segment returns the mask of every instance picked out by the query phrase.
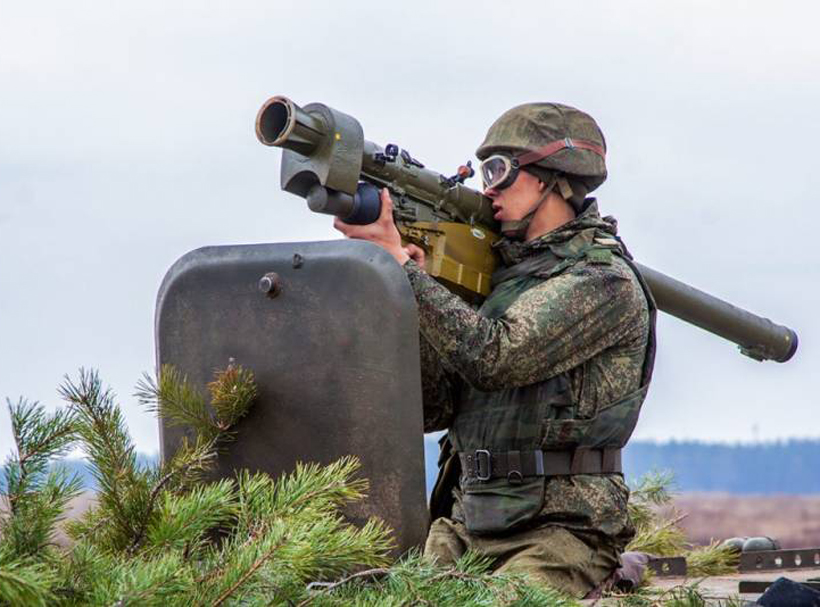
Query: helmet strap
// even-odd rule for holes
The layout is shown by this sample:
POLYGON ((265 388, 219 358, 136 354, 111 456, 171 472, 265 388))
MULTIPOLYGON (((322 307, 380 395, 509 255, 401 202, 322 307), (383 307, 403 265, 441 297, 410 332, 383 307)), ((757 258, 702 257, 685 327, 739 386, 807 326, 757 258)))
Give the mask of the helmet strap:
MULTIPOLYGON (((501 232, 505 237, 516 240, 525 240, 527 230, 533 218, 537 211, 560 181, 563 181, 567 188, 570 187, 564 178, 560 178, 556 176, 553 176, 547 184, 542 194, 533 204, 530 211, 520 220, 506 221, 501 221, 501 232)), ((569 190, 571 195, 571 187, 569 190)))
POLYGON ((557 184, 561 195, 565 200, 569 201, 573 196, 573 191, 567 179, 562 176, 557 178, 557 184))

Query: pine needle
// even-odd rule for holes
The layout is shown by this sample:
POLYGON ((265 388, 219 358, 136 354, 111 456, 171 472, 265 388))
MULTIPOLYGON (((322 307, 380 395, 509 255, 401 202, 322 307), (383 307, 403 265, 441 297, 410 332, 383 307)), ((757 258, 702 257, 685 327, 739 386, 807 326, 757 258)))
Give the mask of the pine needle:
POLYGON ((0 605, 24 605, 34 607, 52 605, 55 599, 50 587, 54 582, 54 578, 42 564, 6 561, 0 555, 0 605))
POLYGON ((182 426, 192 431, 204 442, 233 439, 233 428, 239 420, 247 414, 257 395, 257 389, 252 372, 231 362, 225 369, 214 371, 214 378, 207 386, 211 398, 208 406, 203 396, 180 372, 170 365, 163 366, 156 380, 146 374, 138 384, 135 395, 148 410, 159 415, 171 426, 182 426))
POLYGON ((672 489, 674 482, 672 473, 654 471, 642 477, 631 492, 628 508, 631 519, 636 530, 635 536, 626 549, 627 551, 644 552, 657 556, 674 556, 682 554, 687 547, 685 535, 679 526, 679 522, 685 517, 670 507, 674 494, 672 489), (660 514, 665 507, 668 513, 665 517, 660 514))
POLYGON ((720 541, 713 541, 707 546, 697 547, 688 552, 686 556, 688 575, 694 577, 702 577, 726 575, 737 573, 739 562, 739 554, 729 546, 721 545, 720 541))
POLYGON ((280 605, 439 606, 483 605, 575 607, 579 604, 555 591, 530 584, 521 576, 491 575, 489 560, 470 553, 453 566, 443 567, 414 553, 396 564, 391 561, 395 545, 390 528, 375 518, 355 527, 341 514, 344 507, 365 497, 368 486, 356 457, 344 457, 326 466, 313 463, 298 464, 293 472, 275 480, 261 472, 237 471, 235 478, 209 482, 205 473, 213 466, 219 444, 233 437, 234 426, 251 408, 256 392, 252 374, 234 365, 217 373, 208 387, 209 403, 181 375, 167 366, 156 381, 145 377, 138 387, 138 398, 174 423, 185 424, 186 434, 175 454, 160 465, 140 466, 119 405, 94 371, 81 371, 76 381, 67 378, 60 390, 70 407, 53 417, 30 405, 14 407, 17 449, 12 459, 10 486, 16 488, 16 510, 11 519, 23 529, 39 529, 27 537, 48 537, 74 488, 62 471, 47 471, 51 457, 68 449, 71 423, 87 455, 99 487, 96 506, 68 526, 74 545, 17 554, 8 520, 0 546, 0 604, 117 605, 280 605), (361 575, 362 570, 384 572, 377 575, 361 575))
POLYGON ((470 552, 452 567, 442 567, 416 553, 411 553, 401 561, 388 569, 380 568, 346 577, 331 583, 314 583, 310 585, 308 596, 297 605, 301 607, 348 607, 422 605, 438 607, 490 606, 579 607, 579 602, 543 585, 529 585, 524 577, 513 575, 491 575, 489 560, 470 552))
POLYGON ((137 385, 135 395, 143 406, 160 417, 170 426, 185 427, 207 440, 211 439, 218 431, 214 424, 204 398, 186 378, 171 365, 163 365, 156 379, 146 373, 137 385))
POLYGON ((70 500, 80 493, 81 482, 78 476, 69 474, 64 468, 54 467, 49 470, 53 458, 60 457, 69 451, 76 440, 77 426, 75 417, 68 411, 58 411, 49 415, 39 403, 30 403, 21 397, 15 405, 7 401, 12 423, 12 430, 16 449, 8 458, 3 469, 9 514, 0 520, 0 532, 5 546, 15 558, 24 558, 36 555, 51 543, 56 523, 62 518, 64 509, 70 500))
POLYGON ((211 405, 214 412, 214 420, 217 426, 225 431, 233 427, 240 419, 246 415, 257 394, 257 390, 252 373, 248 370, 231 362, 226 369, 215 372, 214 380, 208 384, 208 389, 211 395, 211 405))
POLYGON ((627 551, 644 552, 657 556, 676 556, 682 554, 688 546, 685 535, 678 525, 684 516, 679 516, 670 520, 654 517, 637 527, 635 536, 627 547, 627 551))
POLYGON ((146 504, 150 501, 151 481, 150 470, 141 469, 138 465, 134 446, 126 426, 120 407, 115 403, 113 394, 110 389, 104 388, 97 372, 81 369, 77 383, 66 377, 59 391, 78 420, 78 432, 99 488, 98 495, 98 506, 105 520, 109 522, 101 531, 107 546, 115 550, 128 548, 137 536, 146 516, 146 504))
POLYGON ((631 491, 632 502, 657 506, 661 506, 669 504, 674 496, 674 475, 671 471, 665 470, 662 471, 654 470, 641 477, 637 484, 631 491))
POLYGON ((673 485, 673 478, 670 472, 653 472, 641 479, 630 496, 629 511, 636 529, 636 535, 627 547, 629 551, 644 552, 657 556, 686 556, 688 575, 692 577, 702 577, 737 573, 738 554, 714 541, 707 547, 692 547, 686 540, 685 534, 678 524, 686 517, 674 509, 671 505, 674 494, 671 489, 673 485))
POLYGON ((712 598, 707 599, 700 587, 702 580, 674 586, 665 590, 649 587, 642 587, 629 594, 613 593, 608 595, 606 604, 615 607, 739 607, 745 603, 738 597, 732 597, 717 600, 712 598))

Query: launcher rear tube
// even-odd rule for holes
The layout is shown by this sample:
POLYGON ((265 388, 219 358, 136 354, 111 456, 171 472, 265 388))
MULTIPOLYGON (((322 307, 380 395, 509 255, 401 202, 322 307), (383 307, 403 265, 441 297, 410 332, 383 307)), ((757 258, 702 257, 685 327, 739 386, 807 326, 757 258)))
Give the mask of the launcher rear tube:
POLYGON ((697 289, 648 267, 638 264, 639 269, 646 280, 660 310, 721 337, 738 344, 742 353, 757 360, 773 360, 779 362, 787 362, 797 350, 798 338, 793 330, 747 311, 697 289))

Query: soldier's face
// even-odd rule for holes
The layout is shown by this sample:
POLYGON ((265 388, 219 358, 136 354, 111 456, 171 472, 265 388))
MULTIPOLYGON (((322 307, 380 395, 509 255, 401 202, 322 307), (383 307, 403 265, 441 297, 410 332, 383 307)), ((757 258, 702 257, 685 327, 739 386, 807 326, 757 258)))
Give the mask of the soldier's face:
POLYGON ((494 219, 498 221, 515 221, 523 219, 532 209, 541 196, 545 186, 537 177, 521 169, 518 173, 516 180, 508 187, 501 190, 496 190, 488 187, 483 193, 493 201, 492 206, 494 213, 494 219))

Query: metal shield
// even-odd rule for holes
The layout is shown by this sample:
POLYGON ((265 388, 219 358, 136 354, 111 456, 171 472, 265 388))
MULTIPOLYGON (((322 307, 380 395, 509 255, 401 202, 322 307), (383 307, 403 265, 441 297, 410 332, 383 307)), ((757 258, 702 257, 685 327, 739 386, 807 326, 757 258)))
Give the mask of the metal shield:
MULTIPOLYGON (((423 543, 427 528, 417 313, 415 299, 403 269, 385 251, 365 241, 346 241, 207 247, 183 255, 166 274, 158 295, 155 326, 158 365, 172 364, 203 390, 217 368, 225 368, 231 359, 254 372, 260 394, 257 402, 236 428, 237 438, 218 459, 217 476, 229 476, 241 468, 263 471, 275 477, 293 470, 297 461, 329 463, 345 455, 356 455, 362 463, 362 475, 371 481, 368 500, 351 506, 345 513, 357 524, 373 514, 391 525, 401 552, 423 543)), ((162 457, 173 452, 185 430, 160 424, 162 457)))

